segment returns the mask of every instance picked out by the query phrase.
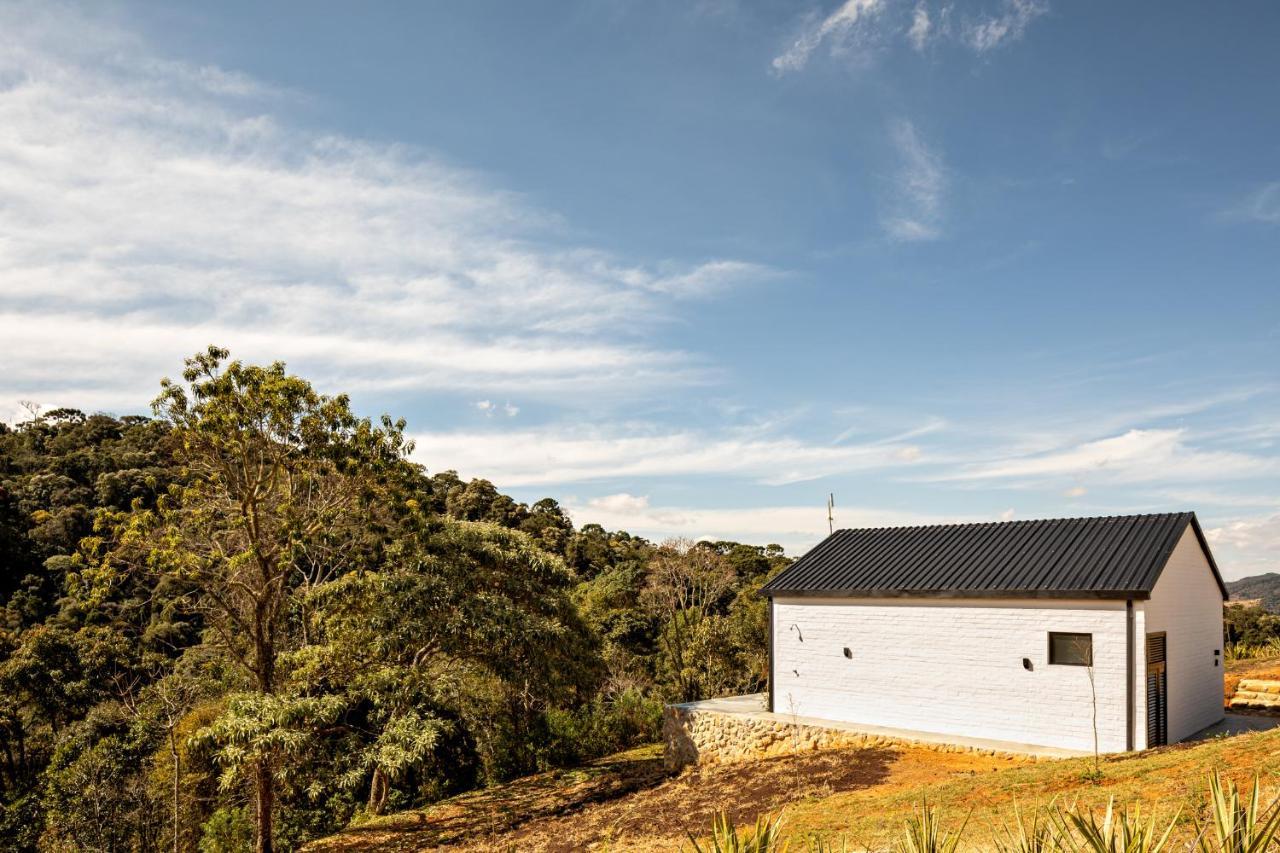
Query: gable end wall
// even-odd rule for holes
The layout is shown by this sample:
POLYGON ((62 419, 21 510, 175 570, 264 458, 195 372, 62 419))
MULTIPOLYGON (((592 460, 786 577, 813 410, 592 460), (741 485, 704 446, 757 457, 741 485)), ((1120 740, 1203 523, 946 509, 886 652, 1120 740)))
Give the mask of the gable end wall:
POLYGON ((1170 742, 1179 741, 1224 718, 1224 674, 1222 650, 1223 598, 1211 569, 1193 529, 1188 525, 1171 554, 1148 600, 1141 604, 1142 616, 1135 670, 1139 687, 1137 694, 1137 748, 1144 748, 1146 742, 1145 634, 1166 632, 1168 710, 1168 738, 1170 742))

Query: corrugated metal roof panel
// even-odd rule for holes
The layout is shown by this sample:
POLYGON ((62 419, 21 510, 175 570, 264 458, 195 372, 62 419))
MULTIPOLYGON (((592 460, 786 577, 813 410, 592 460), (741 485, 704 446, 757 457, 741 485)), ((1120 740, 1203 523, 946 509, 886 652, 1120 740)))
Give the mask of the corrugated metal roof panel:
POLYGON ((1169 556, 1188 524, 1193 527, 1225 598, 1227 593, 1193 512, 890 528, 867 528, 836 531, 763 587, 763 594, 886 596, 985 596, 1146 598, 1150 593, 1169 556))

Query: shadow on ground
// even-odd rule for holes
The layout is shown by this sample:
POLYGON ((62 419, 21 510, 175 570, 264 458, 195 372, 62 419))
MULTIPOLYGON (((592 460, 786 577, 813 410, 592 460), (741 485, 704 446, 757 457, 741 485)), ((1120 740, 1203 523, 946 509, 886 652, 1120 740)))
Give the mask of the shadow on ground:
POLYGON ((554 771, 514 781, 502 786, 463 795, 425 809, 380 818, 306 847, 308 851, 418 851, 458 845, 469 848, 512 845, 547 850, 581 850, 591 843, 627 836, 683 836, 688 830, 700 835, 710 825, 713 813, 725 809, 737 820, 753 820, 758 813, 776 810, 795 800, 878 785, 886 779, 897 753, 891 749, 839 750, 778 757, 744 764, 689 768, 675 777, 664 770, 660 751, 652 749, 628 753, 568 771, 554 771))
POLYGON ((471 792, 421 810, 382 817, 361 825, 352 826, 333 837, 308 846, 308 851, 394 851, 425 850, 504 835, 520 824, 578 811, 591 804, 610 800, 659 784, 668 778, 660 752, 653 749, 622 754, 575 769, 551 771, 523 778, 497 787, 471 792))
POLYGON ((590 844, 614 838, 643 837, 683 837, 687 832, 699 837, 709 829, 714 813, 725 810, 735 822, 753 821, 762 813, 775 812, 793 801, 876 786, 885 781, 899 752, 888 747, 815 752, 758 760, 749 763, 687 768, 681 775, 621 800, 607 803, 553 825, 526 825, 503 841, 538 838, 538 849, 550 851, 580 850, 590 844))
POLYGON ((1252 712, 1235 710, 1225 715, 1222 721, 1198 732, 1183 742, 1190 743, 1210 738, 1232 736, 1249 732, 1266 731, 1280 727, 1280 715, 1263 711, 1252 712))

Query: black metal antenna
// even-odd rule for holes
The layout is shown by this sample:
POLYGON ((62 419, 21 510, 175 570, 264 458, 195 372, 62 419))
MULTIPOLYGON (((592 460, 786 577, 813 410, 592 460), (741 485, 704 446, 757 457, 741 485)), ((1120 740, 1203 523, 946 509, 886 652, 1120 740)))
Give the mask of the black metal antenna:
POLYGON ((834 503, 834 493, 829 493, 827 504, 829 528, 829 535, 833 533, 834 529, 834 519, 833 515, 834 503))

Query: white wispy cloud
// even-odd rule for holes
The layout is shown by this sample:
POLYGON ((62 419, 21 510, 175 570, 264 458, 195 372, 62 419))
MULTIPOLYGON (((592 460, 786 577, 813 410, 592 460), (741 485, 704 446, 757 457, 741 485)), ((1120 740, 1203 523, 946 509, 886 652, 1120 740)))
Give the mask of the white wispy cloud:
POLYGON ((1112 483, 1205 482, 1272 476, 1280 472, 1280 459, 1258 456, 1233 450, 1206 449, 1189 443, 1187 430, 1180 428, 1155 428, 1151 429, 1131 429, 1123 433, 1045 452, 1005 458, 989 462, 959 465, 956 469, 934 476, 935 480, 998 480, 1042 483, 1053 478, 1089 476, 1099 481, 1112 483))
POLYGON ((904 241, 932 240, 940 237, 944 193, 946 188, 946 175, 940 155, 928 146, 920 136, 912 122, 900 118, 889 124, 889 135, 900 163, 893 177, 891 191, 884 203, 885 211, 881 218, 882 227, 894 239, 904 241))
MULTIPOLYGON (((594 522, 656 538, 674 535, 779 542, 795 553, 808 547, 823 534, 821 502, 799 507, 772 499, 769 487, 831 477, 837 493, 841 483, 910 484, 934 484, 927 510, 866 506, 839 510, 838 525, 857 526, 1080 513, 1114 513, 1194 509, 1215 526, 1235 531, 1219 560, 1231 578, 1266 562, 1265 524, 1255 534, 1252 512, 1274 510, 1276 497, 1248 490, 1266 490, 1280 477, 1280 457, 1236 436, 1179 426, 1139 427, 1082 439, 1031 423, 1007 430, 999 424, 916 417, 916 426, 882 412, 861 411, 856 414, 868 428, 843 431, 837 440, 809 441, 788 433, 801 424, 767 419, 752 427, 697 430, 624 422, 607 427, 549 425, 506 431, 465 430, 417 435, 416 459, 432 470, 453 466, 465 476, 487 476, 502 488, 532 488, 560 495, 578 523, 594 522), (645 492, 664 483, 688 484, 706 478, 751 490, 762 505, 730 507, 656 503, 645 492), (995 495, 1013 489, 1025 494, 1012 507, 972 495, 995 495), (591 497, 591 487, 619 490, 591 497), (957 500, 940 497, 948 493, 970 496, 957 500), (588 497, 571 497, 577 490, 587 490, 588 497)), ((1186 405, 1156 407, 1174 420, 1185 419, 1186 405)), ((1225 394, 1211 408, 1232 407, 1238 395, 1225 394)))
MULTIPOLYGON (((671 537, 698 539, 725 539, 758 544, 773 543, 780 544, 793 556, 803 553, 827 535, 826 509, 820 500, 811 505, 780 504, 751 507, 700 507, 654 504, 648 496, 623 492, 589 499, 567 498, 563 506, 577 524, 596 523, 608 529, 624 529, 655 541, 671 537)), ((1205 530, 1216 559, 1228 580, 1269 571, 1280 571, 1280 513, 1261 516, 1227 519, 1205 530)), ((893 508, 864 506, 836 507, 836 528, 872 527, 1013 520, 1020 515, 1013 507, 987 513, 929 513, 893 508)))
POLYGON ((954 2, 931 3, 921 0, 910 6, 903 0, 845 0, 827 15, 809 13, 800 23, 797 35, 789 39, 784 49, 771 60, 772 73, 780 75, 803 70, 817 52, 825 48, 829 55, 842 58, 858 66, 871 66, 879 56, 888 52, 897 38, 904 37, 907 44, 919 54, 930 41, 946 41, 959 44, 980 55, 1019 40, 1034 20, 1049 11, 1048 0, 1000 0, 997 11, 965 16, 956 13, 954 2))
MULTIPOLYGON (((694 539, 723 539, 760 544, 772 543, 781 545, 793 556, 805 552, 828 534, 826 506, 819 500, 812 505, 775 505, 755 507, 695 507, 652 504, 648 496, 618 493, 585 500, 566 501, 566 509, 577 524, 596 523, 610 529, 624 529, 652 540, 679 537, 694 539)), ((972 515, 931 514, 897 509, 858 506, 846 507, 837 506, 835 524, 841 528, 932 524, 991 519, 972 515)))
POLYGON ((1210 506, 1231 511, 1226 514, 1233 514, 1241 509, 1262 510, 1270 508, 1280 507, 1280 494, 1251 492, 1235 484, 1238 488, 1229 490, 1199 487, 1176 487, 1157 490, 1153 493, 1162 501, 1169 502, 1173 505, 1188 507, 1210 506))
POLYGON ((806 23, 787 49, 772 60, 772 69, 779 74, 797 71, 804 68, 812 54, 825 43, 830 51, 837 53, 848 53, 854 49, 860 36, 866 33, 867 22, 883 9, 885 0, 846 0, 830 14, 806 23))
POLYGON ((681 299, 706 298, 713 297, 745 282, 774 280, 782 274, 757 264, 730 260, 715 260, 673 271, 652 273, 648 271, 638 271, 625 278, 631 286, 681 299))
POLYGON ((610 429, 545 427, 501 432, 450 431, 415 434, 415 459, 430 468, 453 467, 466 476, 487 477, 502 488, 569 484, 611 479, 661 477, 731 476, 767 484, 791 483, 837 474, 881 468, 903 468, 926 463, 929 457, 917 445, 904 441, 833 445, 810 443, 794 437, 761 434, 757 431, 712 433, 631 424, 610 429))
POLYGON ((1274 225, 1280 223, 1280 181, 1273 181, 1262 185, 1234 205, 1222 212, 1222 218, 1231 221, 1248 221, 1274 225))
POLYGON ((1232 579, 1267 572, 1280 572, 1280 512, 1269 515, 1237 519, 1209 528, 1205 532, 1218 562, 1232 579))
POLYGON ((998 47, 1021 38, 1032 21, 1049 11, 1048 3, 1041 0, 1005 0, 1004 7, 998 14, 984 17, 965 26, 963 32, 965 42, 976 52, 985 53, 998 47))
POLYGON ((916 6, 912 14, 912 21, 907 33, 907 39, 916 51, 922 51, 928 42, 932 28, 932 21, 927 7, 922 3, 916 6))
POLYGON ((519 407, 507 402, 502 404, 486 399, 475 402, 474 406, 487 417, 492 417, 496 414, 501 413, 508 417, 515 417, 519 412, 519 407))
POLYGON ((629 392, 705 379, 705 366, 689 354, 644 346, 640 334, 675 314, 674 300, 707 297, 775 273, 739 258, 635 264, 570 239, 556 217, 427 152, 303 130, 291 123, 283 106, 300 97, 232 71, 166 59, 130 32, 58 7, 0 6, 0 280, 0 337, 5 343, 0 402, 23 398, 88 405, 77 393, 87 384, 104 407, 137 407, 184 356, 215 341, 248 358, 285 358, 321 381, 380 388, 449 388, 546 393, 626 386, 629 392))

